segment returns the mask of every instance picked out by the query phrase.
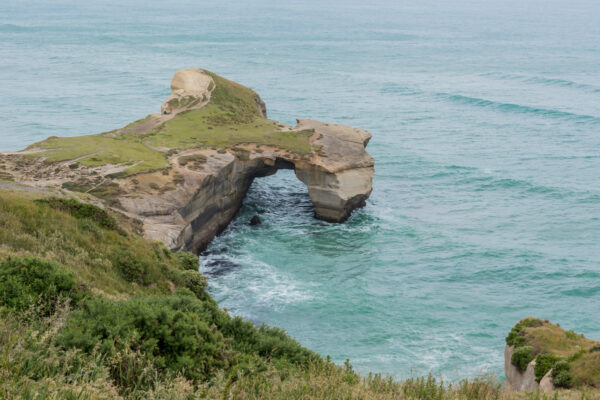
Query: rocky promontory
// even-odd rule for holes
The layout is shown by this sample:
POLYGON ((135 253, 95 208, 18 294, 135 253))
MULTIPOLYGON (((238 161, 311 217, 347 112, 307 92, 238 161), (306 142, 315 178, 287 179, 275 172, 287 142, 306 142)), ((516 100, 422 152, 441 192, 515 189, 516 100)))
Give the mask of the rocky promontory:
POLYGON ((506 338, 505 357, 505 371, 507 388, 516 391, 539 391, 548 393, 556 389, 583 388, 600 388, 600 342, 589 339, 571 330, 564 330, 558 325, 546 320, 529 317, 518 322, 512 329, 506 338))
POLYGON ((364 150, 371 136, 366 130, 299 118, 295 127, 267 119, 265 103, 250 89, 205 70, 187 69, 176 72, 171 83, 172 93, 162 105, 160 114, 153 114, 119 129, 101 134, 66 138, 52 137, 30 146, 22 152, 0 154, 0 180, 22 187, 31 187, 104 204, 140 222, 146 237, 163 242, 171 249, 200 250, 233 219, 254 178, 274 174, 280 169, 293 169, 298 179, 306 184, 317 218, 333 222, 343 222, 356 208, 364 205, 371 192, 375 160, 364 150))

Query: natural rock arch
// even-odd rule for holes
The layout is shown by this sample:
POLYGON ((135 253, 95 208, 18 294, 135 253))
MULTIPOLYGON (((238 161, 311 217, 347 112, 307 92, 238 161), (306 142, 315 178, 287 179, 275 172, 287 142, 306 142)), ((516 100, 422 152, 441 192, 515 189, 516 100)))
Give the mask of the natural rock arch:
POLYGON ((185 69, 175 73, 171 83, 172 94, 163 103, 160 112, 134 122, 123 128, 95 135, 66 138, 52 137, 28 147, 27 154, 0 154, 6 172, 15 183, 54 190, 61 189, 61 193, 80 192, 96 196, 98 201, 130 217, 141 221, 145 236, 162 242, 171 249, 201 250, 231 221, 241 206, 244 197, 254 178, 274 173, 279 169, 294 169, 296 176, 306 184, 317 218, 334 222, 343 222, 355 208, 363 206, 371 191, 375 160, 364 150, 372 136, 365 130, 306 119, 298 120, 295 127, 267 119, 265 105, 256 92, 208 71, 199 69, 185 69))
MULTIPOLYGON (((312 132, 309 142, 311 149, 310 154, 298 154, 276 146, 262 146, 255 143, 239 144, 233 149, 222 152, 209 149, 186 151, 169 160, 177 175, 184 177, 185 185, 172 194, 174 202, 164 204, 165 195, 152 201, 150 209, 140 209, 140 200, 131 201, 121 200, 121 204, 132 213, 144 216, 144 229, 147 236, 165 242, 171 249, 201 250, 220 232, 228 225, 238 211, 253 180, 257 177, 275 173, 279 169, 293 169, 298 179, 306 185, 315 210, 315 217, 332 222, 344 222, 353 210, 364 205, 372 190, 372 178, 374 171, 374 160, 365 150, 371 136, 367 131, 342 125, 329 124, 302 118, 294 128, 277 123, 286 132, 312 132), (192 173, 186 168, 181 168, 181 157, 193 157, 194 154, 205 157, 202 173, 192 173)), ((204 107, 210 100, 217 83, 202 70, 196 69, 179 70, 174 76, 171 84, 172 94, 162 105, 163 118, 170 118, 187 110, 204 107)), ((256 110, 262 118, 266 118, 266 106, 258 95, 253 92, 256 110)))
MULTIPOLYGON (((237 155, 200 150, 193 153, 185 152, 177 157, 188 157, 194 154, 199 154, 207 158, 202 171, 210 174, 201 176, 186 170, 180 170, 180 163, 173 159, 176 172, 185 178, 185 184, 171 200, 181 205, 169 204, 164 201, 166 196, 162 196, 162 200, 156 199, 141 209, 139 199, 133 200, 122 199, 122 203, 126 209, 144 217, 145 230, 148 236, 166 243, 170 248, 200 251, 219 233, 229 224, 241 206, 244 198, 254 179, 274 174, 281 169, 294 169, 297 178, 307 186, 308 193, 314 206, 316 218, 333 222, 344 222, 355 208, 363 206, 371 191, 373 167, 369 166, 345 169, 333 172, 319 164, 289 156, 278 149, 270 149, 262 148, 260 153, 248 150, 247 156, 241 158, 237 155)), ((315 125, 315 121, 310 121, 311 125, 315 125)))

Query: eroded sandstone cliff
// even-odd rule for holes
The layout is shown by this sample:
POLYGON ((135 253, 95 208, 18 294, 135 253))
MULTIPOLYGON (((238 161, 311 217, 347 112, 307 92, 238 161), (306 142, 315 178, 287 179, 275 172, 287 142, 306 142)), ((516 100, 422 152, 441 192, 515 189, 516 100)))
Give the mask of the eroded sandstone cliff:
POLYGON ((303 119, 293 127, 266 118, 266 107, 258 95, 249 89, 204 70, 188 69, 176 72, 171 83, 172 94, 163 103, 160 114, 154 114, 120 129, 102 134, 69 138, 51 138, 31 146, 22 152, 0 154, 1 179, 12 181, 16 184, 46 189, 96 200, 141 221, 146 237, 164 242, 171 249, 200 250, 233 219, 254 178, 274 174, 279 169, 293 169, 297 177, 306 184, 317 218, 333 222, 343 222, 356 208, 364 205, 371 192, 375 160, 364 150, 371 136, 366 130, 303 119))
POLYGON ((571 330, 565 330, 558 325, 546 320, 529 317, 518 322, 511 330, 506 338, 505 357, 505 365, 506 385, 509 390, 518 391, 531 391, 550 392, 557 388, 573 388, 596 387, 600 386, 600 343, 575 332, 571 330))

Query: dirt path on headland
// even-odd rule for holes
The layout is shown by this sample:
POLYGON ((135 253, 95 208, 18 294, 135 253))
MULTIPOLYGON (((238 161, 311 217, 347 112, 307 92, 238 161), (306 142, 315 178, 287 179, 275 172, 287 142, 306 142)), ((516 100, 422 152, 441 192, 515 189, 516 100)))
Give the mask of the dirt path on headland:
POLYGON ((13 190, 19 190, 34 191, 38 191, 41 189, 37 188, 17 185, 8 183, 0 182, 0 188, 4 189, 13 190))

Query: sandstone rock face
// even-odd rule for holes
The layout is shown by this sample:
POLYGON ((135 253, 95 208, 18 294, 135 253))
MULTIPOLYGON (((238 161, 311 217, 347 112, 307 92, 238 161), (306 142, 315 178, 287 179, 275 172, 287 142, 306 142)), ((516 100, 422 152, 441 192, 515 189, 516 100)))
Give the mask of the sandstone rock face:
POLYGON ((314 144, 319 147, 318 155, 308 163, 300 162, 295 163, 295 172, 297 177, 307 185, 310 197, 315 207, 316 218, 334 222, 343 222, 355 208, 363 206, 372 189, 372 178, 374 171, 374 159, 364 150, 371 137, 367 131, 346 126, 327 124, 321 122, 309 120, 298 120, 298 124, 295 129, 314 129, 316 138, 314 144))
POLYGON ((173 77, 170 85, 173 92, 181 90, 185 93, 189 94, 198 95, 206 94, 209 90, 209 86, 214 83, 211 77, 202 70, 200 69, 184 69, 176 72, 173 77))
POLYGON ((552 376, 552 370, 549 370, 540 381, 539 386, 540 391, 544 393, 549 393, 555 390, 553 383, 552 376))
MULTIPOLYGON (((272 174, 281 168, 294 169, 297 177, 306 184, 317 218, 332 222, 341 222, 347 219, 353 210, 364 205, 372 190, 372 179, 374 172, 374 160, 365 150, 371 136, 369 132, 347 126, 330 124, 303 118, 290 131, 301 131, 312 130, 311 145, 316 150, 307 158, 276 148, 257 148, 251 144, 242 146, 249 154, 247 161, 229 153, 220 154, 213 150, 200 151, 208 159, 202 171, 190 171, 177 165, 177 157, 172 159, 173 173, 185 177, 185 184, 168 193, 157 195, 141 195, 131 189, 126 190, 129 194, 122 197, 119 202, 131 215, 143 217, 147 237, 165 242, 170 248, 198 251, 207 245, 213 237, 225 228, 240 208, 244 197, 254 178, 272 174)), ((180 70, 174 76, 171 85, 173 95, 163 104, 163 108, 174 98, 182 100, 191 95, 197 98, 209 98, 215 82, 201 70, 180 70)), ((266 108, 263 101, 257 97, 256 103, 261 115, 266 116, 266 108)))
POLYGON ((170 114, 204 106, 210 99, 210 95, 215 86, 213 79, 201 69, 185 69, 176 72, 173 77, 171 83, 172 94, 162 103, 161 110, 161 114, 170 114))
POLYGON ((522 372, 515 366, 511 362, 512 355, 515 347, 506 345, 504 353, 505 359, 505 370, 507 389, 515 391, 536 391, 539 386, 535 379, 535 374, 534 370, 535 364, 535 359, 528 364, 526 371, 522 372))
MULTIPOLYGON (((182 176, 185 182, 166 193, 142 191, 126 179, 122 183, 124 194, 119 199, 121 206, 132 216, 143 220, 146 237, 163 242, 170 248, 200 251, 220 232, 229 224, 241 206, 247 191, 255 178, 274 174, 280 169, 294 169, 298 178, 307 185, 309 195, 315 207, 315 217, 328 221, 341 222, 348 218, 353 210, 364 205, 372 190, 373 160, 366 152, 364 147, 370 136, 366 131, 356 131, 350 127, 338 125, 327 125, 311 121, 311 126, 315 129, 314 138, 319 137, 321 126, 326 127, 323 137, 329 137, 332 143, 324 142, 322 150, 335 152, 339 156, 330 163, 328 157, 313 156, 309 160, 276 148, 260 147, 260 152, 251 145, 244 146, 249 155, 247 160, 227 152, 222 154, 214 150, 195 150, 179 153, 171 159, 172 170, 167 178, 167 183, 171 176, 182 176), (207 159, 201 170, 193 170, 181 166, 177 159, 199 153, 207 159), (338 144, 333 138, 338 131, 361 139, 338 144), (348 146, 356 153, 349 152, 350 157, 343 159, 340 147, 334 149, 328 146, 348 146)), ((160 171, 135 178, 155 182, 165 178, 160 171)), ((305 125, 300 124, 293 129, 306 129, 305 125)))
POLYGON ((134 159, 120 164, 88 165, 78 162, 81 158, 94 157, 95 153, 83 154, 80 158, 44 163, 44 149, 33 146, 33 151, 43 155, 39 158, 27 158, 19 154, 0 154, 0 160, 16 183, 47 189, 83 192, 97 197, 116 210, 142 222, 145 236, 164 243, 171 249, 201 250, 230 223, 241 206, 247 191, 255 178, 274 174, 280 169, 293 169, 298 179, 305 183, 317 218, 333 222, 341 222, 348 218, 353 210, 364 205, 372 190, 372 179, 374 172, 374 160, 365 150, 371 136, 367 131, 346 126, 330 124, 306 119, 298 120, 295 127, 267 120, 265 103, 251 90, 199 69, 187 69, 176 72, 171 83, 172 94, 163 102, 161 115, 152 115, 137 124, 103 134, 105 138, 116 139, 120 136, 133 137, 153 152, 158 152, 168 166, 131 175, 121 174, 124 170, 142 161, 134 159), (145 134, 152 138, 151 130, 175 118, 182 112, 204 107, 210 100, 217 83, 230 86, 226 94, 221 93, 219 102, 228 96, 241 96, 233 99, 232 108, 228 104, 216 103, 223 114, 211 122, 210 130, 224 119, 231 118, 227 113, 245 100, 243 111, 256 107, 256 114, 251 114, 253 125, 244 120, 217 133, 234 137, 240 130, 266 126, 265 135, 294 136, 297 144, 300 137, 304 147, 290 147, 270 145, 266 142, 249 144, 247 139, 234 142, 229 138, 228 146, 211 146, 191 140, 197 125, 189 126, 182 135, 185 139, 184 146, 150 145, 145 134))

